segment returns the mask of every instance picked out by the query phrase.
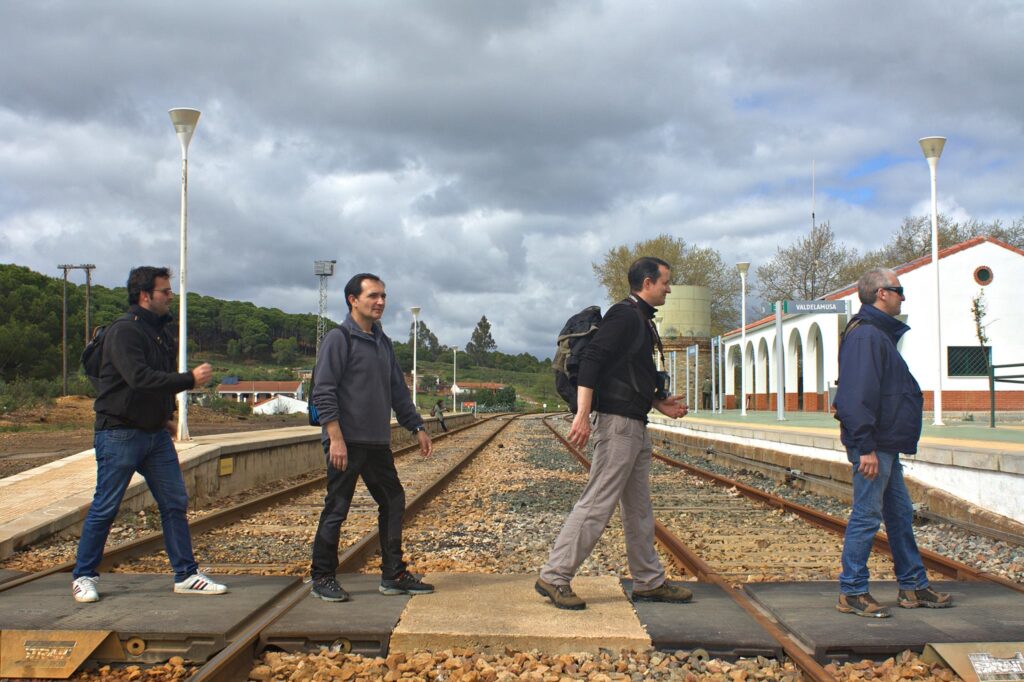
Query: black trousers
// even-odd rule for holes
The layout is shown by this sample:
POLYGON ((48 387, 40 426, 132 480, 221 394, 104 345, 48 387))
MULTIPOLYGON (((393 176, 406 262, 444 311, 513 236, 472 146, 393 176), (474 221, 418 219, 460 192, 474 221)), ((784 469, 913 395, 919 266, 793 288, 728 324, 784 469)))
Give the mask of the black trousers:
POLYGON ((324 448, 327 465, 327 492, 313 544, 311 574, 314 579, 333 576, 337 572, 340 527, 347 517, 358 477, 362 478, 370 494, 378 505, 378 525, 382 559, 382 578, 393 579, 407 568, 402 558, 402 527, 405 504, 405 494, 397 473, 392 452, 387 446, 376 447, 347 444, 348 460, 346 471, 340 471, 329 463, 329 443, 325 443, 324 448))

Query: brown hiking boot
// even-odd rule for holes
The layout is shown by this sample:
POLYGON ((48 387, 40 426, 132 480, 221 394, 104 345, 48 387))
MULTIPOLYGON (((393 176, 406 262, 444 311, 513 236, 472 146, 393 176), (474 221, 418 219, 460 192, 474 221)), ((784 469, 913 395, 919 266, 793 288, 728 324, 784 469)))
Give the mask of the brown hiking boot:
POLYGON ((674 603, 685 603, 692 600, 693 593, 689 590, 676 584, 672 584, 667 580, 660 586, 650 590, 642 591, 634 589, 632 593, 632 601, 644 601, 674 603))
POLYGON ((854 595, 840 595, 836 608, 839 612, 846 613, 853 613, 860 616, 875 618, 887 618, 891 616, 891 612, 888 608, 881 605, 868 593, 854 595))
POLYGON ((537 593, 549 599, 558 609, 579 610, 585 609, 587 603, 577 596, 569 585, 554 585, 538 579, 535 584, 535 589, 537 593))
POLYGON ((905 608, 915 608, 919 607, 936 608, 944 608, 952 606, 952 596, 947 593, 940 593, 929 587, 923 589, 913 590, 899 590, 897 602, 900 607, 905 608))

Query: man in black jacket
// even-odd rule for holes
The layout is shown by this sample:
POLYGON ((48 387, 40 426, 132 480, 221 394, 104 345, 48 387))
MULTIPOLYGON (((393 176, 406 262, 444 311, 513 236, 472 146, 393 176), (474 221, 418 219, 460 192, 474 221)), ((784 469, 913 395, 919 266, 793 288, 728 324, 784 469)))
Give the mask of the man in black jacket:
POLYGON ((595 546, 616 507, 621 504, 621 515, 633 588, 633 601, 687 602, 693 597, 689 590, 668 582, 654 546, 654 519, 649 490, 649 472, 652 449, 646 418, 652 406, 670 418, 685 417, 688 408, 675 396, 657 394, 658 375, 653 359, 655 340, 661 348, 653 322, 656 307, 663 305, 670 290, 670 265, 663 260, 646 256, 635 261, 627 272, 631 295, 608 310, 597 332, 582 353, 578 378, 578 408, 568 439, 582 449, 591 435, 590 412, 595 409, 595 443, 588 483, 564 524, 535 585, 536 592, 550 599, 557 608, 577 610, 585 608, 585 602, 574 593, 569 582, 595 546))
POLYGON ((879 604, 868 591, 868 560, 875 535, 884 519, 899 589, 896 602, 903 608, 942 608, 952 605, 951 596, 931 589, 914 536, 912 502, 903 479, 899 453, 915 454, 922 427, 923 394, 896 345, 909 327, 898 319, 905 298, 903 288, 893 270, 873 269, 858 280, 858 296, 863 304, 848 326, 839 351, 839 381, 835 401, 836 417, 840 422, 841 439, 853 468, 853 504, 844 539, 838 611, 882 619, 891 615, 889 609, 879 604))
POLYGON ((164 328, 170 320, 169 303, 173 298, 169 269, 145 266, 133 269, 128 277, 129 312, 109 326, 104 337, 97 398, 93 406, 96 413, 94 442, 97 465, 97 482, 93 500, 84 523, 73 574, 73 597, 80 602, 98 602, 98 568, 110 528, 133 474, 142 473, 159 508, 166 549, 174 574, 174 592, 189 594, 222 594, 228 589, 201 573, 194 558, 186 514, 189 501, 171 435, 175 393, 208 383, 213 372, 206 362, 190 372, 176 372, 176 343, 164 328))

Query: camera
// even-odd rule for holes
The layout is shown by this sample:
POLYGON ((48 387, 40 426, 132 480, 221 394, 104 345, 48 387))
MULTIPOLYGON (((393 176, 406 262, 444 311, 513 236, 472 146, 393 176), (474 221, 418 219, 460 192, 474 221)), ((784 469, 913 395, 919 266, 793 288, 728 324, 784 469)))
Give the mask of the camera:
POLYGON ((669 397, 671 388, 671 377, 669 373, 664 371, 658 371, 656 374, 656 382, 655 397, 659 400, 664 400, 669 397))

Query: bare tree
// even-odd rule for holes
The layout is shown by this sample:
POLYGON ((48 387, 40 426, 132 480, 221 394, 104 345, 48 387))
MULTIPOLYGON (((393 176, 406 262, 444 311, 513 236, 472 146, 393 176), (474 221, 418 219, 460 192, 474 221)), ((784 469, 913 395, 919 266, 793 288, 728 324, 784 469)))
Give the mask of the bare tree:
POLYGON ((766 301, 793 299, 809 300, 819 298, 847 283, 846 273, 850 265, 858 261, 858 252, 838 242, 828 222, 813 227, 809 234, 788 247, 779 247, 774 258, 756 268, 758 294, 766 301))

